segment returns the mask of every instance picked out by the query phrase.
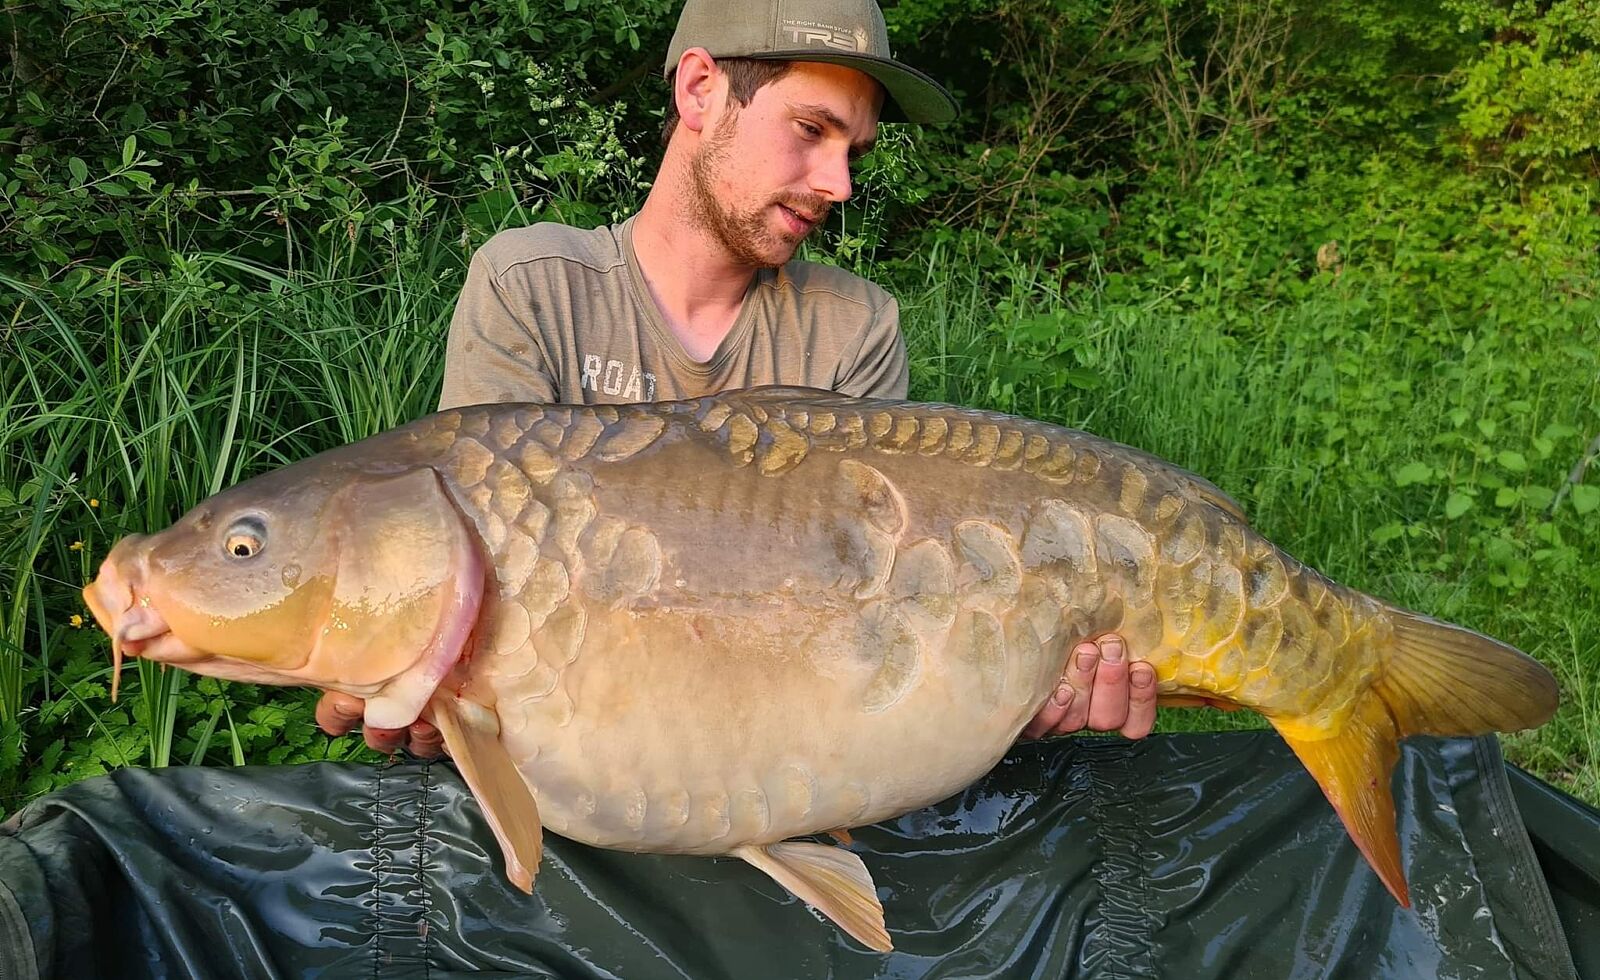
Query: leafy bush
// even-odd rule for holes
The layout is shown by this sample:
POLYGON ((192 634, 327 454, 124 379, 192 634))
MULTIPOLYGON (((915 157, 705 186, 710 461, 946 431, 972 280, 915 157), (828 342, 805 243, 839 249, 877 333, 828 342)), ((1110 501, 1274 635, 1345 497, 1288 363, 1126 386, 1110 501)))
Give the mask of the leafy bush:
POLYGON ((280 228, 300 234, 337 225, 350 235, 389 234, 411 212, 393 205, 421 189, 467 202, 499 189, 525 208, 554 203, 601 214, 626 209, 637 199, 642 170, 639 152, 642 110, 610 98, 660 64, 646 44, 668 32, 674 3, 663 0, 569 0, 559 5, 487 0, 462 7, 437 1, 404 6, 315 3, 287 10, 271 0, 247 0, 226 6, 163 0, 81 0, 6 9, 14 69, 0 135, 0 252, 0 269, 47 280, 89 258, 154 253, 168 246, 230 248, 263 261, 286 261, 280 228))

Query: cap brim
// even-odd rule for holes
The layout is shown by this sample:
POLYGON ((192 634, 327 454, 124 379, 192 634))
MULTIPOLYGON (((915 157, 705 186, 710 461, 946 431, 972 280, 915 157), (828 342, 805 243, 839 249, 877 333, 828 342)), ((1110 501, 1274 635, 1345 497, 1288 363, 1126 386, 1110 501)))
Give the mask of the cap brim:
POLYGON ((860 53, 834 53, 808 49, 795 51, 769 52, 737 56, 753 59, 816 62, 842 65, 858 69, 883 84, 887 93, 886 103, 880 115, 880 122, 907 122, 933 124, 949 122, 957 116, 957 103, 947 91, 929 76, 915 69, 891 59, 860 53))

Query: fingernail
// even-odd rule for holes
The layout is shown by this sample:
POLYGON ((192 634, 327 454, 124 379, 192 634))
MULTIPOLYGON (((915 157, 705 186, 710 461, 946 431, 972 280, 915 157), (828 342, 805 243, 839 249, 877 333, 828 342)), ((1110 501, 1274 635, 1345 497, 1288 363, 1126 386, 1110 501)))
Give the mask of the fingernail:
POLYGON ((1107 636, 1100 641, 1101 654, 1105 662, 1114 664, 1122 662, 1124 651, 1121 639, 1113 636, 1107 636))
POLYGON ((1069 706, 1075 696, 1075 691, 1069 684, 1060 684, 1051 695, 1051 699, 1054 704, 1059 707, 1065 707, 1069 706))
POLYGON ((1154 671, 1148 668, 1140 668, 1132 670, 1131 677, 1131 683, 1136 687, 1142 688, 1149 687, 1154 681, 1154 671))
POLYGON ((1100 655, 1096 652, 1085 652, 1078 655, 1077 662, 1080 670, 1088 671, 1095 669, 1100 655))

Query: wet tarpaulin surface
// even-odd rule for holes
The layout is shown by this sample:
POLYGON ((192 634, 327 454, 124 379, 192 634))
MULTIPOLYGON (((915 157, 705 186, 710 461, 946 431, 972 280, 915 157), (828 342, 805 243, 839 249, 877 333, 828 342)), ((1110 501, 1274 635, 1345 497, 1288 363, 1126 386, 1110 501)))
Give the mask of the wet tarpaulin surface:
POLYGON ((447 763, 125 771, 77 784, 28 806, 0 831, 0 977, 184 976, 193 977, 1083 977, 1087 978, 1400 977, 1569 978, 1596 960, 1596 813, 1504 766, 1493 739, 1409 741, 1397 774, 1403 852, 1415 908, 1399 909, 1351 845, 1319 790, 1279 739, 1268 733, 1157 736, 1138 742, 1084 737, 1018 746, 994 772, 958 797, 857 833, 854 846, 875 878, 897 951, 883 956, 863 949, 741 860, 626 854, 587 847, 550 835, 532 898, 512 889, 477 806, 447 763), (1516 800, 1536 810, 1531 840, 1516 800))

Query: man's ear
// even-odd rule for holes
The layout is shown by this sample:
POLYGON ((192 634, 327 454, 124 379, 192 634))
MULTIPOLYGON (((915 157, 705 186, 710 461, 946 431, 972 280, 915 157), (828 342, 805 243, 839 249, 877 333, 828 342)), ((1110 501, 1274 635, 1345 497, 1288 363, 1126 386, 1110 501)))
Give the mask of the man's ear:
POLYGON ((687 49, 680 58, 674 77, 674 95, 681 124, 698 134, 720 111, 719 100, 726 97, 722 74, 708 51, 703 46, 687 49))

